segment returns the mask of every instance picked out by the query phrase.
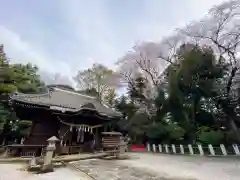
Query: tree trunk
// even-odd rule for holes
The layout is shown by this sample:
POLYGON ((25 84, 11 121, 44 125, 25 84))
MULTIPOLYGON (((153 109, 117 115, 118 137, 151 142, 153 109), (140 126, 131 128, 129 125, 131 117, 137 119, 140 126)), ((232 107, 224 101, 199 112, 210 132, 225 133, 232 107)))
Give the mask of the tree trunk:
POLYGON ((237 142, 240 143, 240 135, 237 127, 235 121, 231 118, 229 116, 230 125, 235 134, 237 138, 237 142))
POLYGON ((6 143, 6 139, 7 138, 3 137, 1 145, 3 146, 7 144, 4 143, 6 143))

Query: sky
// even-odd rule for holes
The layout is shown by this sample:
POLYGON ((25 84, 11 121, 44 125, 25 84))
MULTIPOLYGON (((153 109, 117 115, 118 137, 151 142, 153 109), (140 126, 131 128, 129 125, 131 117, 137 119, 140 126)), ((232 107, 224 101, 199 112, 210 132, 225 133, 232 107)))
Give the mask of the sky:
POLYGON ((190 21, 200 19, 214 5, 224 2, 224 0, 20 0, 0 0, 1 4, 0 9, 0 44, 4 44, 5 50, 12 63, 26 63, 30 62, 37 65, 40 68, 42 77, 46 82, 50 81, 49 77, 54 73, 59 73, 63 76, 61 80, 63 84, 71 83, 71 77, 75 75, 78 70, 89 68, 94 63, 101 63, 112 68, 114 67, 116 61, 132 48, 136 42, 143 41, 152 41, 156 42, 160 41, 162 37, 168 36, 174 29, 183 26, 190 21))

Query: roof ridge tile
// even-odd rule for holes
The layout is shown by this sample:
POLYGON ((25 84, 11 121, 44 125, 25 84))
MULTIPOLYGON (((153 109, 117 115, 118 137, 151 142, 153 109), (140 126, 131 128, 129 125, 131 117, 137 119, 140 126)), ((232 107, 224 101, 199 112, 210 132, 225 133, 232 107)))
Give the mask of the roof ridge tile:
POLYGON ((63 89, 55 87, 54 86, 54 90, 56 90, 64 92, 71 94, 73 94, 85 97, 96 100, 96 97, 83 94, 76 92, 63 89))

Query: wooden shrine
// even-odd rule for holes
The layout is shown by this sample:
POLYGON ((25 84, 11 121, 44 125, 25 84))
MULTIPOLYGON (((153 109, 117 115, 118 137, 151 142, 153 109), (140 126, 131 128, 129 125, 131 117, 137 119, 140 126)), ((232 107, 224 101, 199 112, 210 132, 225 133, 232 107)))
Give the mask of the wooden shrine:
POLYGON ((19 154, 28 152, 32 152, 39 156, 43 153, 43 149, 47 144, 47 139, 55 135, 60 140, 57 145, 57 153, 62 154, 76 153, 77 152, 84 151, 88 152, 93 150, 93 141, 95 149, 100 149, 102 147, 101 140, 101 134, 104 130, 104 126, 107 122, 121 118, 121 113, 117 112, 98 101, 97 98, 76 92, 74 90, 61 88, 52 86, 49 89, 47 93, 41 94, 22 94, 18 93, 11 95, 9 103, 20 120, 32 120, 32 126, 29 134, 21 144, 9 145, 13 148, 17 149, 15 154, 19 154))

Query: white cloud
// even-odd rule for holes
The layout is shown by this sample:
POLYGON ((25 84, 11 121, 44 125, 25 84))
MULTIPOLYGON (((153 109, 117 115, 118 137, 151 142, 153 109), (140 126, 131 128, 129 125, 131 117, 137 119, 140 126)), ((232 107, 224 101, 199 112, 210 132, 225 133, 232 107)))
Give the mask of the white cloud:
MULTIPOLYGON (((52 73, 58 72, 70 78, 74 75, 76 70, 89 67, 95 62, 101 63, 113 67, 117 59, 122 56, 133 46, 135 42, 142 40, 159 41, 163 36, 167 36, 176 28, 183 25, 192 20, 198 19, 202 17, 212 5, 223 2, 223 0, 181 0, 183 1, 175 0, 164 1, 156 0, 142 0, 143 4, 139 5, 140 1, 137 0, 131 2, 133 6, 126 8, 129 1, 121 1, 125 6, 109 6, 110 1, 98 0, 93 1, 89 0, 59 0, 58 4, 54 4, 59 10, 58 14, 61 20, 62 33, 55 32, 55 38, 51 38, 45 37, 49 43, 45 41, 45 46, 52 43, 56 48, 54 52, 52 48, 43 48, 44 44, 41 40, 47 32, 35 32, 36 27, 21 29, 24 25, 24 21, 15 17, 15 19, 9 19, 5 20, 16 26, 13 28, 0 19, 0 43, 4 44, 8 55, 12 60, 12 62, 31 62, 37 65, 44 71, 52 73), (23 31, 30 34, 34 34, 39 33, 39 37, 30 37, 26 40, 26 36, 21 36, 23 31), (132 14, 125 15, 126 9, 135 10, 132 14), (116 7, 121 14, 114 13, 116 7), (117 15, 123 18, 114 19, 117 15), (66 36, 62 36, 63 33, 67 34, 66 36)), ((31 17, 36 25, 37 21, 33 10, 31 13, 26 15, 31 17)), ((45 24, 55 28, 55 24, 46 23, 45 24)), ((23 7, 29 8, 27 4, 23 7)), ((51 20, 50 16, 46 21, 51 20)), ((50 23, 57 23, 54 20, 50 23)), ((45 26, 41 29, 48 29, 45 26)), ((5 8, 3 4, 0 8, 5 8)))
POLYGON ((48 64, 49 64, 47 58, 45 57, 43 57, 43 55, 35 51, 35 49, 27 42, 22 40, 20 36, 16 33, 2 26, 0 26, 0 34, 1 34, 0 38, 0 42, 5 45, 5 50, 7 53, 11 58, 11 62, 16 63, 17 63, 21 62, 26 63, 30 62, 39 64, 42 67, 47 70, 52 70, 48 64))
POLYGON ((79 42, 85 46, 78 48, 83 48, 87 50, 85 59, 83 59, 84 63, 79 64, 79 68, 86 68, 90 66, 94 62, 103 63, 109 66, 113 65, 114 59, 108 59, 111 58, 116 57, 117 51, 114 40, 114 33, 112 30, 111 24, 108 19, 106 12, 106 4, 102 1, 98 0, 94 1, 84 1, 72 0, 66 1, 62 0, 62 9, 63 15, 68 22, 71 28, 73 33, 76 37, 79 42))
MULTIPOLYGON (((67 76, 72 75, 72 74, 69 67, 66 62, 57 62, 57 63, 52 59, 42 53, 37 51, 31 43, 25 41, 16 33, 2 26, 0 26, 0 42, 5 45, 4 46, 6 52, 9 57, 10 55, 10 62, 13 63, 27 63, 31 62, 31 63, 36 65, 42 69, 41 74, 45 72, 50 72, 55 73, 60 71, 58 70, 60 70, 63 76, 67 76)), ((47 77, 45 73, 43 78, 45 81, 47 77)))

